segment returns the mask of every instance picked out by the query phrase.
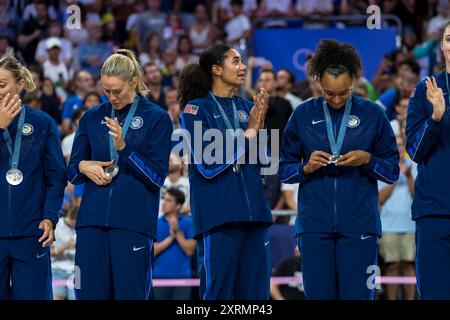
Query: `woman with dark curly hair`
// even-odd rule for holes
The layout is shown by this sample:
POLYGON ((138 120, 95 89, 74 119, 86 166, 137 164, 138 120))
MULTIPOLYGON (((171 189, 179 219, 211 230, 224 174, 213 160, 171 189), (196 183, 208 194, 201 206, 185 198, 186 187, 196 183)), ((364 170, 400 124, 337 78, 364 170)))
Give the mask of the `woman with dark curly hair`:
POLYGON ((203 270, 201 282, 202 298, 206 300, 252 299, 261 300, 269 298, 270 278, 270 252, 268 228, 272 222, 271 211, 263 192, 259 163, 248 163, 250 143, 255 141, 259 130, 263 128, 268 105, 268 94, 264 90, 253 99, 253 103, 235 95, 237 89, 244 83, 246 68, 239 53, 233 48, 223 45, 213 45, 201 54, 199 64, 188 65, 183 71, 180 77, 179 99, 184 112, 180 115, 182 127, 188 131, 191 137, 189 141, 192 157, 189 167, 189 176, 191 187, 191 210, 194 222, 194 235, 203 241, 203 270), (211 145, 204 142, 208 133, 221 134, 217 140, 226 141, 227 147, 216 148, 214 160, 209 162, 206 155, 211 145), (228 152, 228 147, 232 147, 233 152, 228 152))
POLYGON ((375 104, 368 100, 352 95, 352 83, 359 78, 361 70, 360 59, 354 47, 331 40, 324 40, 319 45, 309 65, 309 72, 321 84, 322 96, 307 101, 296 108, 285 129, 281 148, 280 177, 283 183, 299 183, 298 202, 298 215, 296 223, 296 233, 301 256, 305 294, 307 299, 373 299, 374 287, 373 274, 377 268, 378 239, 381 235, 381 224, 378 211, 378 198, 377 179, 390 184, 397 182, 399 174, 399 154, 394 133, 384 112, 375 104))

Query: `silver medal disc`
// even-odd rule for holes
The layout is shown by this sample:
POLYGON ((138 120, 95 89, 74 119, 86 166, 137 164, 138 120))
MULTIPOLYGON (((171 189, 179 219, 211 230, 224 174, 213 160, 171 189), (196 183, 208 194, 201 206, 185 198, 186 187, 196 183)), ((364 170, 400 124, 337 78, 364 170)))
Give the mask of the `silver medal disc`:
POLYGON ((340 156, 331 156, 329 163, 332 164, 336 164, 339 157, 340 156))
POLYGON ((240 165, 237 163, 236 162, 233 166, 233 170, 236 174, 240 174, 240 165))
POLYGON ((119 167, 115 164, 110 166, 109 166, 105 168, 105 173, 107 176, 111 176, 113 178, 117 175, 119 171, 119 167))
POLYGON ((21 184, 23 180, 23 176, 22 172, 18 169, 11 169, 7 171, 6 175, 6 179, 9 184, 15 186, 21 184))

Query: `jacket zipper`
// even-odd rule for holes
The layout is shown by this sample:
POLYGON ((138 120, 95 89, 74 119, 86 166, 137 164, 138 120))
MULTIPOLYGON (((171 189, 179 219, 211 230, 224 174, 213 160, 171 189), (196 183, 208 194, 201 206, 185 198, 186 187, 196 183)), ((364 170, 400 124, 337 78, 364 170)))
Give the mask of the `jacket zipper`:
POLYGON ((112 193, 113 187, 112 189, 112 185, 111 188, 109 192, 108 199, 107 209, 106 214, 106 221, 105 226, 108 226, 109 222, 110 212, 110 205, 112 193))
POLYGON ((12 218, 11 199, 11 185, 8 184, 8 207, 9 225, 9 235, 11 238, 12 234, 12 218))
MULTIPOLYGON (((337 178, 335 175, 334 180, 334 232, 337 232, 337 178)), ((337 117, 335 118, 334 127, 334 135, 336 138, 336 131, 337 117)))
POLYGON ((253 220, 253 216, 252 212, 248 195, 247 188, 246 190, 243 174, 243 169, 242 167, 239 175, 240 175, 243 188, 249 212, 250 212, 250 220, 253 220))

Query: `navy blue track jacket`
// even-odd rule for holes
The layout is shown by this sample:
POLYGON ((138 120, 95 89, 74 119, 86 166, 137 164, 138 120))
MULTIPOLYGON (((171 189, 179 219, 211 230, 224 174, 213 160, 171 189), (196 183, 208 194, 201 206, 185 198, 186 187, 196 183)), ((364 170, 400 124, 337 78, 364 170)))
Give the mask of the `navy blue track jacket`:
MULTIPOLYGON (((307 232, 355 232, 381 234, 381 223, 378 211, 378 196, 377 179, 391 184, 397 181, 399 174, 399 154, 394 134, 386 115, 378 105, 369 101, 356 96, 352 96, 352 107, 342 148, 341 155, 354 150, 362 150, 371 153, 371 160, 369 165, 360 167, 337 167, 331 164, 314 172, 308 176, 303 175, 303 166, 307 164, 311 154, 315 151, 323 151, 331 154, 322 104, 323 97, 308 100, 296 108, 284 132, 281 152, 279 176, 284 183, 299 183, 298 202, 298 215, 296 223, 296 234, 307 232)), ((344 112, 345 107, 337 110, 328 106, 336 137, 344 112)))
MULTIPOLYGON (((25 117, 18 168, 23 174, 24 178, 22 183, 16 186, 9 185, 5 179, 6 173, 10 168, 10 158, 6 142, 3 137, 3 129, 0 130, 0 237, 18 237, 41 236, 43 231, 38 228, 39 223, 44 219, 50 219, 56 227, 63 199, 66 183, 64 175, 65 163, 54 122, 46 113, 33 109, 28 106, 23 106, 25 110, 25 117)), ((7 128, 14 146, 19 114, 7 128)))
POLYGON ((407 151, 413 161, 418 164, 418 175, 415 182, 415 196, 413 201, 412 210, 413 219, 431 215, 450 215, 450 197, 449 193, 450 171, 448 165, 450 158, 450 120, 449 93, 447 90, 445 76, 450 76, 445 72, 435 75, 438 87, 443 88, 446 110, 441 121, 435 121, 431 118, 433 111, 433 107, 426 97, 426 87, 425 80, 420 81, 416 86, 410 97, 408 111, 406 127, 407 145, 407 151))
MULTIPOLYGON (((108 101, 85 112, 80 121, 75 138, 70 162, 67 171, 67 179, 74 184, 86 183, 77 221, 77 228, 81 227, 92 226, 123 229, 142 233, 156 239, 156 226, 159 204, 159 191, 163 184, 168 171, 168 162, 170 151, 172 128, 171 120, 165 111, 142 96, 139 96, 139 103, 132 121, 125 138, 126 146, 119 154, 118 164, 120 169, 119 173, 109 185, 99 186, 79 172, 79 163, 83 160, 110 161, 109 138, 109 129, 104 122, 104 116, 110 117, 112 106, 108 101)), ((122 126, 130 109, 131 104, 115 114, 122 126)))
MULTIPOLYGON (((223 163, 207 163, 202 155, 212 142, 202 138, 208 129, 216 129, 220 131, 224 142, 226 134, 227 127, 214 100, 208 95, 201 98, 194 99, 187 104, 181 116, 182 127, 190 133, 189 147, 191 151, 191 163, 189 167, 191 210, 194 223, 194 235, 197 236, 229 222, 249 222, 272 223, 271 211, 263 191, 261 172, 261 162, 250 164, 248 160, 241 167, 242 177, 236 174, 232 168, 235 161, 241 157, 248 157, 250 145, 249 139, 243 138, 244 143, 240 144, 234 139, 234 153, 228 157, 225 148, 220 151, 223 163), (194 129, 195 122, 202 125, 202 131, 196 133, 194 129)), ((236 96, 232 98, 216 97, 221 104, 232 124, 233 122, 232 99, 235 103, 238 111, 240 128, 244 131, 248 128, 248 116, 252 107, 253 103, 236 96)))

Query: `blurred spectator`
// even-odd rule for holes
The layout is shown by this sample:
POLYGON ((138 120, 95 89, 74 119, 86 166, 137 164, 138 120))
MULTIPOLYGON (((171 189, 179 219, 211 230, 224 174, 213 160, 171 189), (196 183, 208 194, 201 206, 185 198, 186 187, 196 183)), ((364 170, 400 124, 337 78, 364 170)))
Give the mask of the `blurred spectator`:
MULTIPOLYGON (((297 245, 294 251, 294 255, 286 258, 281 261, 276 267, 271 276, 278 277, 292 277, 301 278, 302 275, 301 271, 300 254, 297 245)), ((304 289, 303 284, 293 285, 285 285, 270 284, 270 295, 273 300, 305 300, 304 289)))
POLYGON ((340 3, 339 10, 339 14, 342 15, 364 15, 364 17, 367 13, 367 8, 371 5, 377 4, 377 1, 371 0, 341 0, 340 3))
POLYGON ((106 42, 101 41, 102 35, 102 28, 100 23, 92 21, 87 23, 89 38, 87 42, 80 43, 78 50, 78 57, 81 68, 86 70, 90 72, 93 76, 99 75, 100 73, 101 67, 104 62, 111 53, 111 51, 106 42))
MULTIPOLYGON (((190 190, 189 179, 183 175, 184 167, 182 159, 178 155, 171 153, 169 160, 169 172, 167 176, 161 189, 161 200, 168 189, 173 188, 177 189, 183 192, 185 201, 184 200, 180 209, 181 213, 190 213, 190 190)), ((164 213, 161 201, 160 206, 160 215, 164 213)))
POLYGON ((162 69, 163 79, 162 81, 163 87, 168 87, 173 85, 172 82, 172 78, 171 80, 172 75, 176 73, 176 69, 175 65, 177 57, 177 49, 175 48, 166 48, 162 57, 163 61, 163 65, 162 69))
MULTIPOLYGON (((154 245, 154 253, 155 257, 153 267, 153 279, 166 278, 192 278, 191 259, 195 252, 196 242, 193 238, 193 227, 191 217, 180 213, 180 211, 185 200, 183 192, 175 188, 169 188, 164 194, 162 208, 164 215, 158 219, 157 228, 157 240, 154 245)), ((191 287, 153 287, 153 298, 156 300, 189 300, 191 297, 191 287)))
POLYGON ((141 52, 139 55, 139 61, 141 65, 146 65, 147 63, 151 63, 155 64, 158 68, 162 68, 163 64, 161 60, 161 36, 157 33, 151 33, 148 37, 145 47, 145 51, 141 52))
POLYGON ((135 25, 134 33, 135 43, 137 46, 138 52, 142 52, 145 46, 144 44, 148 37, 152 33, 158 33, 161 39, 163 35, 163 31, 167 21, 166 14, 160 11, 161 1, 159 0, 146 0, 147 7, 147 11, 142 12, 138 16, 135 25))
POLYGON ((72 204, 69 208, 65 217, 60 217, 55 230, 55 241, 51 248, 51 253, 52 261, 51 261, 53 281, 57 283, 53 287, 53 296, 54 300, 75 300, 75 295, 73 285, 73 281, 75 269, 75 256, 76 234, 75 228, 78 211, 78 205, 72 204))
POLYGON ((292 252, 294 252, 296 245, 296 239, 294 235, 294 226, 290 225, 289 226, 290 216, 286 215, 282 215, 278 216, 273 216, 274 220, 274 224, 270 225, 269 231, 271 251, 271 267, 273 271, 280 261, 292 255, 292 252))
POLYGON ((32 92, 26 92, 23 96, 22 101, 25 105, 29 106, 34 109, 39 110, 41 109, 41 103, 37 92, 36 90, 32 92))
POLYGON ((288 17, 294 15, 294 11, 293 4, 291 0, 261 0, 256 15, 260 17, 288 17))
POLYGON ((177 71, 181 71, 186 65, 193 63, 198 63, 199 59, 200 58, 196 55, 192 54, 192 45, 189 36, 185 35, 184 35, 179 38, 178 47, 177 45, 178 56, 175 63, 175 68, 177 71))
POLYGON ((87 94, 86 95, 83 101, 81 110, 82 109, 84 111, 88 110, 102 103, 102 100, 100 95, 95 91, 92 91, 87 94))
POLYGON ((65 63, 69 67, 71 64, 73 57, 73 47, 71 42, 63 37, 62 36, 62 29, 59 20, 53 20, 49 21, 48 30, 48 38, 39 41, 36 51, 35 55, 35 59, 39 64, 43 64, 47 60, 48 56, 47 47, 47 40, 51 38, 55 38, 59 39, 61 51, 59 56, 59 60, 65 63))
POLYGON ((34 58, 37 46, 40 40, 44 39, 46 37, 49 21, 47 10, 48 9, 47 2, 43 1, 36 1, 32 4, 36 11, 35 17, 31 17, 30 19, 26 21, 17 40, 18 46, 22 54, 24 60, 27 64, 31 64, 34 62, 34 58))
POLYGON ((211 10, 211 6, 212 2, 211 0, 175 0, 174 12, 175 11, 181 13, 181 17, 183 26, 187 29, 189 29, 192 24, 193 24, 195 19, 194 14, 196 8, 198 4, 203 4, 209 9, 207 10, 211 10))
POLYGON ((148 87, 149 91, 147 95, 147 98, 161 107, 165 110, 167 110, 167 107, 165 99, 165 94, 162 85, 162 72, 160 68, 155 64, 150 62, 144 66, 144 71, 145 81, 148 87))
POLYGON ((43 64, 44 77, 48 78, 52 81, 55 88, 56 95, 57 95, 60 101, 65 101, 67 94, 65 88, 68 83, 69 79, 69 73, 66 64, 60 60, 60 56, 62 44, 59 38, 48 38, 46 41, 46 48, 48 57, 43 64))
MULTIPOLYGON (((415 271, 414 263, 415 259, 415 224, 411 217, 411 206, 414 193, 414 177, 416 174, 416 165, 410 160, 406 158, 405 145, 405 140, 403 136, 398 133, 397 142, 400 153, 400 176, 398 182, 392 185, 388 185, 380 181, 378 182, 379 192, 379 203, 381 208, 380 215, 383 233, 380 242, 380 253, 386 265, 384 272, 386 276, 404 276, 415 277, 415 271)), ((396 284, 386 285, 386 299, 390 300, 394 300, 398 299, 398 292, 399 286, 396 284)), ((415 285, 404 285, 403 297, 407 300, 411 300, 415 298, 415 285)))
POLYGON ((46 11, 49 18, 53 20, 57 18, 57 14, 55 9, 52 5, 48 5, 51 2, 49 1, 33 0, 32 3, 28 4, 24 9, 22 14, 22 18, 25 22, 32 19, 32 18, 36 18, 39 14, 39 10, 43 9, 38 6, 43 2, 47 3, 46 11))
POLYGON ((316 15, 325 16, 333 14, 333 4, 332 0, 310 1, 312 0, 297 0, 295 8, 296 12, 300 17, 307 18, 311 16, 318 16, 316 15))
MULTIPOLYGON (((288 100, 285 99, 276 95, 276 83, 277 79, 276 74, 273 70, 267 69, 263 69, 260 74, 257 84, 257 88, 264 88, 268 92, 270 96, 269 101, 269 107, 267 111, 265 122, 266 126, 269 131, 274 129, 279 131, 279 137, 277 143, 277 147, 281 146, 281 140, 284 129, 293 111, 291 105, 288 100)), ((272 147, 272 139, 270 139, 269 142, 270 147, 272 147)))
POLYGON ((354 95, 362 97, 366 99, 369 99, 369 90, 366 82, 361 78, 360 78, 356 80, 355 80, 354 84, 353 93, 354 95))
POLYGON ((376 102, 379 105, 384 109, 390 121, 396 117, 395 110, 395 106, 402 97, 409 97, 413 89, 418 81, 418 75, 411 72, 406 72, 400 77, 395 77, 396 81, 394 87, 390 88, 383 93, 376 102))
POLYGON ((303 100, 290 92, 295 84, 296 80, 295 76, 289 69, 283 68, 277 72, 277 76, 276 91, 279 96, 289 101, 289 102, 294 110, 303 100))
POLYGON ((36 85, 36 89, 35 91, 40 100, 41 110, 51 116, 57 125, 58 127, 61 123, 61 112, 59 108, 58 98, 57 98, 53 84, 51 80, 47 78, 43 78, 42 70, 37 67, 30 67, 29 70, 32 76, 33 81, 36 85))
POLYGON ((225 29, 227 36, 226 40, 228 44, 237 47, 241 39, 249 40, 251 33, 251 24, 250 20, 243 11, 243 0, 231 0, 231 4, 232 14, 231 18, 225 25, 225 29))
POLYGON ((189 31, 189 36, 192 43, 193 50, 192 50, 194 54, 199 55, 207 48, 211 45, 216 34, 217 33, 214 25, 210 22, 210 18, 207 7, 203 4, 197 4, 195 11, 195 22, 190 26, 189 31))
MULTIPOLYGON (((126 31, 131 33, 132 34, 136 32, 136 23, 140 14, 146 11, 146 6, 142 0, 136 0, 136 2, 132 8, 132 12, 128 17, 126 23, 126 31)), ((137 48, 137 43, 133 43, 135 48, 136 46, 137 48)))
POLYGON ((14 49, 11 45, 10 47, 10 41, 8 37, 6 36, 0 35, 0 57, 4 55, 14 55, 14 49))
POLYGON ((176 48, 178 42, 178 38, 183 34, 185 33, 185 31, 181 23, 181 21, 177 13, 171 13, 168 17, 168 25, 164 28, 163 32, 163 36, 164 44, 165 47, 176 48))
POLYGON ((430 38, 434 38, 439 39, 441 31, 441 30, 450 19, 450 5, 448 0, 439 0, 436 8, 437 12, 436 16, 432 17, 428 23, 427 29, 427 33, 430 38))
POLYGON ((69 163, 70 158, 73 145, 76 132, 77 129, 79 124, 79 120, 80 120, 84 112, 85 111, 81 108, 76 110, 73 116, 74 116, 73 125, 73 129, 74 131, 68 135, 64 137, 61 143, 62 152, 67 164, 69 163))
MULTIPOLYGON (((233 15, 231 5, 231 0, 219 0, 218 9, 218 13, 219 25, 224 25, 233 15)), ((247 16, 251 18, 255 16, 258 6, 257 0, 243 0, 243 13, 247 16)))
POLYGON ((297 0, 295 11, 300 17, 305 19, 303 26, 305 28, 322 28, 326 27, 330 24, 326 22, 318 22, 320 21, 311 22, 307 21, 311 18, 319 18, 324 16, 328 16, 333 14, 334 9, 332 0, 310 1, 312 0, 297 0))
POLYGON ((122 46, 121 38, 120 34, 116 28, 116 24, 115 17, 109 12, 102 15, 101 19, 102 29, 102 41, 104 41, 112 52, 114 52, 122 46))
MULTIPOLYGON (((9 0, 0 0, 0 37, 6 37, 9 39, 16 39, 17 35, 16 29, 18 20, 16 12, 11 8, 9 0)), ((1 57, 1 51, 0 54, 1 57)))
POLYGON ((286 184, 282 183, 281 186, 281 196, 283 200, 284 207, 278 209, 282 209, 293 210, 297 212, 297 207, 298 195, 299 185, 298 183, 294 184, 286 184))
POLYGON ((73 84, 74 82, 74 93, 70 95, 65 102, 63 107, 62 124, 61 128, 63 136, 72 132, 72 127, 73 115, 76 110, 82 107, 82 104, 86 94, 93 90, 93 81, 92 76, 89 72, 85 71, 80 71, 75 74, 73 84))
POLYGON ((142 3, 142 0, 111 0, 111 13, 114 18, 115 24, 116 34, 117 40, 119 44, 123 44, 127 39, 127 33, 130 29, 127 29, 127 23, 129 18, 132 14, 136 12, 136 3, 142 3))
POLYGON ((172 87, 166 91, 166 95, 165 104, 166 104, 168 113, 172 121, 173 127, 174 130, 180 128, 181 128, 180 119, 180 115, 181 111, 179 101, 178 103, 177 97, 178 93, 176 88, 172 87))

